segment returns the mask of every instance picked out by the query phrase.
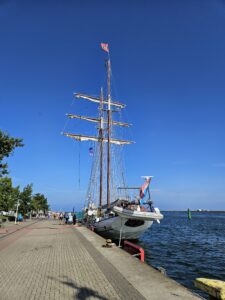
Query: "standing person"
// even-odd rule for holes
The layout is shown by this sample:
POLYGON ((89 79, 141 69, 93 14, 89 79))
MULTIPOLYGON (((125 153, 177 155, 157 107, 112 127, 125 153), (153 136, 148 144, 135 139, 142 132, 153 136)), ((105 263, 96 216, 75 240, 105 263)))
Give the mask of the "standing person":
POLYGON ((77 224, 76 223, 76 213, 74 213, 73 216, 73 225, 77 224))
POLYGON ((59 214, 60 226, 62 223, 63 217, 63 213, 62 212, 59 214))
POLYGON ((65 223, 68 224, 69 217, 68 213, 65 213, 65 223))

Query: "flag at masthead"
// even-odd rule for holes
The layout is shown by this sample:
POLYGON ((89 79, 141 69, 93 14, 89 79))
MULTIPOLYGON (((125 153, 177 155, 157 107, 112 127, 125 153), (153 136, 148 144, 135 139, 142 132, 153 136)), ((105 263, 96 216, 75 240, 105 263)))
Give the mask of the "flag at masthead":
POLYGON ((101 47, 105 52, 109 53, 109 45, 106 43, 101 43, 101 47))

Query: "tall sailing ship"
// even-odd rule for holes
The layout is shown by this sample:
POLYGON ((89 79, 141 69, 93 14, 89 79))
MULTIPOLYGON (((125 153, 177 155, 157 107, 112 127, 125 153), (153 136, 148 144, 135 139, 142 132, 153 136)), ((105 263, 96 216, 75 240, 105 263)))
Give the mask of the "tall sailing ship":
POLYGON ((132 144, 134 142, 114 137, 115 132, 114 128, 118 127, 122 128, 129 127, 129 124, 111 118, 113 113, 120 113, 125 107, 125 105, 112 99, 111 94, 111 65, 108 44, 102 43, 101 47, 107 54, 107 97, 104 97, 102 88, 99 98, 80 93, 74 93, 75 99, 84 99, 98 104, 98 117, 83 116, 72 114, 66 114, 71 119, 79 119, 97 124, 97 130, 98 134, 95 136, 63 132, 64 135, 80 142, 85 141, 95 142, 94 150, 91 146, 89 149, 93 157, 91 173, 86 199, 85 209, 85 220, 87 224, 93 226, 94 230, 101 235, 107 238, 118 239, 138 239, 141 234, 152 225, 154 221, 159 222, 163 217, 158 208, 154 208, 150 195, 149 186, 153 176, 142 176, 145 181, 142 186, 128 187, 125 183, 123 170, 118 170, 122 160, 119 161, 120 153, 119 149, 126 145, 132 144), (138 195, 134 195, 138 190, 138 195), (129 195, 133 193, 133 198, 129 195))

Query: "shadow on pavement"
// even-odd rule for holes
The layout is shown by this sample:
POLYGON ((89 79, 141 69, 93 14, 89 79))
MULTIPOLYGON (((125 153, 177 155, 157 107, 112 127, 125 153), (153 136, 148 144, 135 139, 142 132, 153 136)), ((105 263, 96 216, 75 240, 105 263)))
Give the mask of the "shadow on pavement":
POLYGON ((75 296, 74 299, 78 299, 83 300, 88 299, 90 297, 94 297, 101 300, 108 300, 108 299, 99 295, 98 292, 93 290, 86 287, 80 287, 78 286, 74 283, 73 282, 61 281, 62 283, 71 287, 77 290, 78 291, 75 296))
POLYGON ((89 297, 95 297, 96 299, 103 300, 107 300, 109 299, 105 297, 100 295, 99 294, 98 292, 94 290, 89 288, 76 285, 73 281, 69 279, 67 280, 59 280, 55 278, 51 277, 48 277, 54 280, 56 280, 63 284, 68 286, 74 289, 75 291, 74 299, 83 300, 89 299, 89 297))

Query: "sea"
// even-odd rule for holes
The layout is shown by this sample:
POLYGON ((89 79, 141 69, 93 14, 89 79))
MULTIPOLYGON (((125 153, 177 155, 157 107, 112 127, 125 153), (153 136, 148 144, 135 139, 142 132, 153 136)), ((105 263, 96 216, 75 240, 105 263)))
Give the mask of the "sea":
POLYGON ((223 280, 225 281, 225 212, 192 212, 190 221, 187 212, 163 212, 164 218, 160 224, 154 223, 143 235, 137 243, 145 250, 145 262, 156 268, 163 268, 168 276, 183 285, 202 296, 204 298, 208 298, 207 295, 194 287, 194 280, 200 277, 223 280))

